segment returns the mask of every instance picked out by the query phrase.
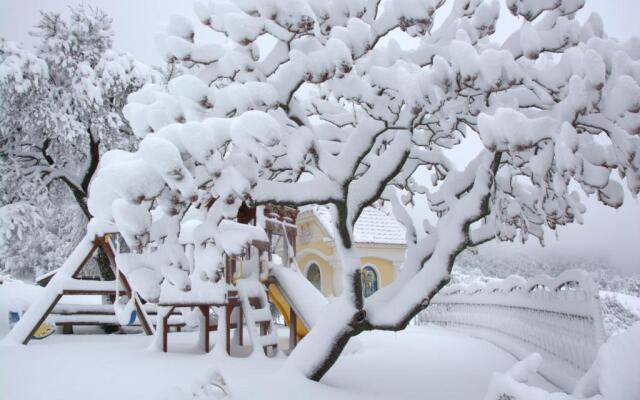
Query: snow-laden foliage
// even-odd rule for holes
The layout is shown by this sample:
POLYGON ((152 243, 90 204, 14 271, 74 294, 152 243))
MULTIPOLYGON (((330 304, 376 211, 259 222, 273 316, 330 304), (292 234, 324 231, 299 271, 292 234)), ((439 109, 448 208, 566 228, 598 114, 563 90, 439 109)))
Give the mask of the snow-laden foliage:
MULTIPOLYGON (((76 227, 82 223, 82 216, 89 217, 86 201, 89 183, 95 171, 101 154, 114 147, 130 149, 136 140, 127 122, 121 114, 128 94, 140 88, 146 83, 159 80, 159 74, 126 54, 112 49, 111 18, 98 9, 83 6, 71 9, 69 17, 65 19, 58 14, 43 12, 39 23, 32 33, 37 39, 36 48, 32 51, 0 37, 0 204, 10 204, 23 201, 33 205, 32 211, 45 221, 38 230, 33 227, 28 239, 34 243, 38 240, 37 234, 43 237, 58 235, 57 246, 68 250, 82 235, 76 227)), ((29 259, 21 259, 19 264, 33 264, 29 259)), ((54 254, 46 252, 44 258, 53 258, 54 254)), ((31 248, 24 254, 37 252, 36 248, 31 248)), ((45 270, 51 266, 35 263, 45 270)), ((20 243, 20 238, 9 239, 20 243)))
POLYGON ((35 207, 27 203, 18 202, 0 207, 0 272, 5 273, 20 279, 32 279, 38 273, 50 270, 58 266, 64 255, 60 253, 57 244, 58 239, 47 230, 46 223, 39 215, 35 207), (43 258, 43 254, 49 255, 43 258))
POLYGON ((491 240, 543 239, 545 229, 581 220, 584 209, 578 189, 615 208, 623 204, 624 186, 635 195, 640 191, 640 105, 640 41, 622 43, 606 37, 600 17, 594 14, 583 24, 573 18, 585 1, 509 1, 509 10, 524 23, 502 44, 492 39, 501 9, 497 1, 467 0, 314 1, 246 0, 232 2, 222 0, 196 4, 195 11, 202 28, 213 32, 200 36, 186 17, 173 17, 163 42, 167 60, 184 68, 185 73, 164 85, 150 85, 130 97, 124 113, 141 142, 136 152, 113 152, 105 156, 91 188, 89 208, 94 217, 114 222, 133 251, 166 251, 165 262, 144 265, 152 282, 169 281, 182 286, 186 275, 215 280, 220 274, 222 256, 251 237, 236 229, 231 237, 222 221, 234 217, 242 201, 295 205, 326 204, 332 207, 336 244, 345 276, 344 291, 287 360, 310 378, 320 379, 337 358, 350 337, 369 329, 402 329, 449 279, 449 272, 460 250, 491 240), (408 247, 406 262, 394 282, 365 300, 362 294, 358 255, 353 246, 353 226, 364 207, 382 198, 392 204, 395 217, 406 227, 408 247), (458 147, 469 136, 480 137, 482 150, 456 169, 447 150, 458 147), (178 245, 187 225, 189 243, 195 245, 193 266, 178 245), (418 222, 409 215, 424 215, 418 222))
POLYGON ((455 266, 452 272, 452 283, 469 283, 475 279, 484 280, 491 278, 506 278, 511 275, 519 275, 526 278, 542 274, 556 276, 567 270, 574 269, 580 269, 590 272, 601 290, 625 294, 640 297, 640 273, 618 273, 607 261, 590 258, 584 258, 573 256, 565 256, 558 254, 551 258, 540 258, 523 253, 510 255, 492 254, 494 255, 473 254, 469 252, 464 252, 456 258, 455 266))
POLYGON ((601 292, 600 297, 603 323, 607 336, 612 336, 623 332, 630 328, 633 324, 640 322, 640 297, 630 296, 626 297, 617 293, 601 292))

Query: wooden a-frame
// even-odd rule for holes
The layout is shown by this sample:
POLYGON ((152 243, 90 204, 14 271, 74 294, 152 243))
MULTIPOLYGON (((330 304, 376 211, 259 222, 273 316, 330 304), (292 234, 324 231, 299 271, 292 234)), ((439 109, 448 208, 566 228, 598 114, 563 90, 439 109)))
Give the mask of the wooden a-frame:
MULTIPOLYGON (((33 327, 22 343, 25 345, 30 341, 36 331, 49 315, 64 295, 116 295, 116 289, 106 289, 103 284, 99 287, 91 288, 85 288, 63 287, 61 292, 55 296, 44 313, 33 327)), ((152 335, 154 331, 152 326, 149 322, 148 317, 137 294, 133 292, 129 283, 126 277, 119 269, 116 279, 120 281, 121 288, 118 288, 118 292, 123 293, 130 298, 134 297, 135 305, 137 316, 146 335, 152 335)), ((108 258, 111 269, 116 273, 116 267, 115 255, 109 241, 104 237, 97 237, 93 242, 91 248, 72 274, 73 280, 78 279, 81 272, 98 248, 100 248, 104 251, 108 258)), ((101 284, 103 281, 95 281, 101 284)))

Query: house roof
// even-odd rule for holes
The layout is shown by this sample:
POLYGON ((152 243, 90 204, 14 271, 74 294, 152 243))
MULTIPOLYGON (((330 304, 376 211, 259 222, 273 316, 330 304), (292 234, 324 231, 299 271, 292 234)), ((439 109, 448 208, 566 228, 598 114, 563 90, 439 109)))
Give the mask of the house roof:
MULTIPOLYGON (((406 245, 405 228, 393 217, 378 209, 373 207, 366 207, 362 212, 355 224, 354 231, 354 238, 356 243, 367 244, 389 244, 406 245)), ((310 206, 302 208, 301 212, 305 213, 309 212, 314 214, 329 234, 333 234, 331 211, 325 206, 310 206)))

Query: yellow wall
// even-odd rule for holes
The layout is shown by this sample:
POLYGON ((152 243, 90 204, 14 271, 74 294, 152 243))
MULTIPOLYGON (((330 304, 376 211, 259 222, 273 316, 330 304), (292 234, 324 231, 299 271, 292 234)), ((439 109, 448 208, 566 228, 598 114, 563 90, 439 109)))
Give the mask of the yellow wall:
POLYGON ((392 262, 388 260, 380 258, 374 257, 360 257, 361 266, 372 265, 379 273, 379 287, 383 287, 387 285, 392 282, 395 278, 395 271, 392 262))
MULTIPOLYGON (((333 285, 333 267, 319 255, 307 252, 304 250, 312 250, 323 255, 327 258, 333 258, 334 248, 327 243, 324 239, 328 237, 327 233, 314 216, 306 216, 297 220, 298 229, 297 248, 297 254, 301 255, 297 259, 300 270, 304 275, 306 267, 313 261, 320 267, 321 275, 322 295, 329 296, 334 294, 333 285), (304 229, 305 233, 301 233, 304 229)), ((379 284, 379 288, 383 287, 391 283, 396 278, 396 273, 393 264, 390 260, 378 257, 360 257, 361 266, 372 265, 378 273, 379 284)))
MULTIPOLYGON (((319 266, 321 274, 322 295, 329 296, 333 294, 333 270, 330 264, 318 255, 314 254, 307 254, 297 259, 298 264, 301 271, 304 275, 307 266, 313 262, 319 266)), ((392 262, 385 259, 374 257, 361 257, 361 266, 370 265, 378 272, 379 286, 381 288, 391 283, 395 278, 395 271, 392 262)))
POLYGON ((331 265, 323 259, 317 255, 313 254, 308 254, 304 256, 297 259, 298 265, 303 275, 307 266, 313 262, 319 266, 321 274, 321 283, 322 291, 323 295, 328 296, 333 294, 333 271, 331 265))
POLYGON ((327 234, 317 221, 313 218, 305 218, 301 221, 298 221, 298 236, 296 241, 297 245, 297 252, 300 253, 306 248, 312 248, 321 252, 328 257, 332 255, 334 249, 323 240, 327 235, 327 234), (310 234, 307 233, 307 242, 302 238, 302 229, 310 230, 310 234))
POLYGON ((304 251, 304 249, 311 248, 320 252, 327 257, 331 257, 333 254, 333 249, 327 244, 323 242, 317 241, 312 242, 297 246, 297 252, 300 253, 304 251))

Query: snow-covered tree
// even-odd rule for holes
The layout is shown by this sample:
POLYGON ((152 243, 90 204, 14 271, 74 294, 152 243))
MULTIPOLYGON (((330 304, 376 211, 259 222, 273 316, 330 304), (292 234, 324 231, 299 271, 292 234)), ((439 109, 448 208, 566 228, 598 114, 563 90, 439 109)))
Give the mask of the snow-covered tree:
POLYGON ((44 230, 48 226, 60 225, 55 234, 60 237, 60 247, 77 240, 73 233, 79 229, 64 230, 64 226, 82 224, 82 217, 90 217, 86 204, 89 183, 96 169, 100 157, 107 149, 118 148, 131 149, 135 140, 128 123, 121 114, 127 95, 147 83, 158 79, 158 73, 124 53, 112 49, 111 18, 99 9, 82 6, 71 9, 67 19, 56 13, 42 12, 40 21, 32 33, 38 40, 34 53, 0 37, 0 177, 1 205, 25 201, 37 207, 30 209, 48 221, 55 218, 57 224, 39 225, 44 230))
POLYGON ((35 207, 27 203, 19 202, 0 207, 0 256, 0 271, 7 273, 19 279, 31 279, 39 272, 50 270, 59 266, 64 256, 56 245, 58 239, 46 229, 46 223, 40 216, 35 207), (48 257, 43 257, 44 253, 48 257))
POLYGON ((319 380, 333 364, 351 337, 372 329, 401 330, 448 281, 455 258, 463 250, 491 240, 543 239, 545 229, 579 221, 584 210, 579 192, 596 195, 602 203, 616 208, 622 204, 625 186, 636 196, 640 190, 640 40, 623 43, 606 37, 598 14, 581 23, 574 18, 585 1, 507 0, 508 8, 521 25, 502 43, 493 38, 500 7, 497 1, 463 0, 316 1, 246 0, 198 3, 194 9, 204 28, 215 32, 198 36, 187 18, 174 17, 164 42, 169 62, 181 64, 187 72, 164 85, 147 86, 130 97, 124 113, 141 142, 136 152, 112 152, 104 157, 93 185, 88 208, 96 219, 114 223, 134 252, 165 252, 163 263, 155 259, 140 267, 140 279, 157 284, 164 279, 187 291, 186 275, 213 280, 219 278, 229 218, 234 217, 242 201, 291 205, 326 204, 332 207, 337 250, 344 273, 344 289, 286 361, 312 379, 319 380), (359 258, 353 243, 353 226, 364 208, 381 198, 391 204, 395 217, 406 227, 408 248, 405 262, 394 282, 364 299, 359 258), (195 265, 190 265, 179 245, 180 230, 194 219, 202 221, 193 232, 195 265), (475 155, 454 164, 451 151, 474 137, 483 143, 475 155))

